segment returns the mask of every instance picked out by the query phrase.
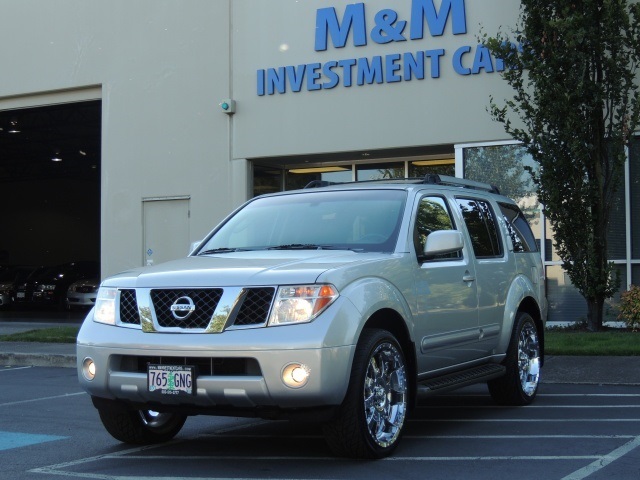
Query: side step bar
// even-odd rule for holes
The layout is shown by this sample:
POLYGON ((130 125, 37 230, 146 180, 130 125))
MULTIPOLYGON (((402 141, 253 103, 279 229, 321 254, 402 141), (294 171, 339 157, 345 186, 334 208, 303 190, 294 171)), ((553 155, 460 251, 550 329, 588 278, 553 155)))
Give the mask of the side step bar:
POLYGON ((505 375, 506 369, 503 365, 495 364, 491 364, 472 368, 458 372, 437 377, 422 381, 418 387, 419 394, 436 394, 470 385, 487 381, 505 375))

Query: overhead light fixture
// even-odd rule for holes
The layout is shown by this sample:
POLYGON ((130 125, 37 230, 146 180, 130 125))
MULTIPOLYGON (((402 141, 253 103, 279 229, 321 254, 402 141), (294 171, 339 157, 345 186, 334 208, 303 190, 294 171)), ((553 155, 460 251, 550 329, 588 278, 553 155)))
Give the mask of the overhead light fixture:
POLYGON ((414 161, 411 163, 415 166, 435 166, 450 165, 454 165, 456 160, 452 158, 450 159, 425 160, 414 161))
POLYGON ((325 173, 332 172, 347 171, 351 169, 349 168, 334 166, 332 167, 315 167, 305 168, 291 169, 287 171, 290 173, 298 174, 319 173, 325 173))

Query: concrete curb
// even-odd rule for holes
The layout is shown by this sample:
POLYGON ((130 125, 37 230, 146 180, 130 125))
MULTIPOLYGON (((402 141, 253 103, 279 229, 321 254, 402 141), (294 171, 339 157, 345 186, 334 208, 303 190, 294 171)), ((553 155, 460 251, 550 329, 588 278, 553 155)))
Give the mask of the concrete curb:
POLYGON ((50 367, 76 368, 76 355, 58 354, 46 354, 36 353, 30 354, 26 353, 0 352, 0 364, 7 366, 27 366, 50 367))

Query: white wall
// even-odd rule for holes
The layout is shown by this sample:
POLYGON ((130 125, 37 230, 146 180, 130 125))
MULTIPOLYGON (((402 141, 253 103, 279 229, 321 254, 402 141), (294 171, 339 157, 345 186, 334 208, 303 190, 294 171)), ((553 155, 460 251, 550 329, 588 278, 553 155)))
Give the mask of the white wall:
MULTIPOLYGON (((475 142, 507 139, 501 125, 491 121, 486 110, 491 94, 499 101, 513 94, 497 73, 457 74, 451 65, 455 50, 466 45, 474 50, 463 58, 466 66, 471 65, 481 29, 492 35, 502 26, 515 25, 520 2, 499 0, 465 0, 466 34, 453 36, 451 18, 442 35, 380 44, 370 38, 377 12, 387 9, 398 13, 398 21, 411 21, 412 0, 366 0, 367 46, 354 46, 352 35, 343 48, 314 49, 317 10, 334 6, 339 17, 358 0, 0 0, 0 64, 3 70, 0 85, 0 110, 64 100, 85 89, 102 99, 102 205, 101 256, 103 276, 142 264, 142 199, 189 196, 191 209, 190 240, 197 240, 248 196, 248 159, 266 157, 475 142), (444 48, 439 78, 346 87, 341 84, 332 89, 258 96, 256 81, 259 69, 416 52, 444 48), (217 105, 224 97, 237 100, 237 114, 228 116, 217 105)), ((410 25, 401 33, 408 39, 410 25)))
POLYGON ((229 0, 192 0, 188 2, 164 0, 142 1, 33 0, 17 2, 0 0, 0 61, 3 71, 0 86, 0 109, 39 104, 36 93, 50 92, 46 102, 55 101, 58 91, 98 85, 101 90, 103 115, 102 146, 102 222, 101 243, 103 276, 141 264, 142 198, 187 195, 191 197, 191 230, 194 240, 202 237, 215 222, 246 196, 246 176, 242 165, 231 161, 229 141, 229 118, 217 108, 220 99, 230 96, 229 57, 229 0))
MULTIPOLYGON (((336 0, 234 0, 233 5, 233 58, 234 96, 238 103, 238 111, 233 120, 235 129, 234 156, 240 158, 325 152, 333 152, 506 139, 502 126, 491 121, 486 110, 490 93, 501 99, 512 94, 497 73, 482 73, 466 76, 456 73, 452 67, 453 53, 462 46, 476 47, 481 27, 489 34, 495 34, 501 25, 513 25, 519 13, 519 2, 499 0, 465 0, 467 34, 453 35, 450 17, 443 35, 434 38, 427 33, 422 40, 409 40, 378 44, 368 36, 366 46, 353 46, 353 31, 344 48, 334 48, 330 42, 327 51, 314 51, 317 10, 333 6, 342 21, 347 2, 336 0), (347 87, 341 85, 329 90, 291 92, 259 96, 256 87, 257 70, 329 61, 437 49, 446 50, 440 61, 441 76, 437 78, 347 87)), ((365 2, 366 25, 369 32, 376 27, 375 14, 389 8, 398 14, 398 21, 411 21, 411 0, 369 0, 365 2)), ((467 65, 473 61, 473 52, 463 57, 467 65)), ((410 28, 408 23, 402 34, 408 39, 410 28)))

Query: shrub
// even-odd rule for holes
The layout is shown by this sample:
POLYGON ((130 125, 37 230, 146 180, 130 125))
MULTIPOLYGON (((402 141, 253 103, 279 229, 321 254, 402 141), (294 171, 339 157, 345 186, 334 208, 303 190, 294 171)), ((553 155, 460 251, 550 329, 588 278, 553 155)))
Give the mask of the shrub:
POLYGON ((635 331, 640 327, 640 287, 635 285, 631 285, 629 290, 621 293, 621 299, 619 309, 620 312, 618 318, 624 320, 624 321, 628 327, 635 331))

